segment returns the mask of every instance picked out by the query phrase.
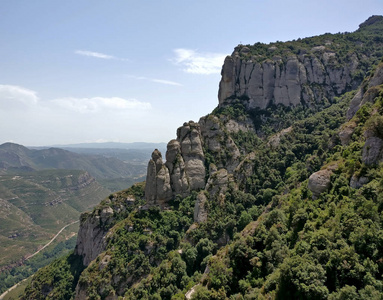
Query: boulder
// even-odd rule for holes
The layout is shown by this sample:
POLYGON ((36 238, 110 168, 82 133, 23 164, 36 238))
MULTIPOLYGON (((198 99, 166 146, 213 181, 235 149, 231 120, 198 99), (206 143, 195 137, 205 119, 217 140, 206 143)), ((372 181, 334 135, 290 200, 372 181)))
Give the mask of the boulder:
POLYGON ((328 191, 331 185, 331 183, 330 178, 332 173, 331 170, 326 169, 313 173, 309 178, 308 185, 308 189, 312 192, 313 196, 314 200, 315 199, 322 193, 328 191))

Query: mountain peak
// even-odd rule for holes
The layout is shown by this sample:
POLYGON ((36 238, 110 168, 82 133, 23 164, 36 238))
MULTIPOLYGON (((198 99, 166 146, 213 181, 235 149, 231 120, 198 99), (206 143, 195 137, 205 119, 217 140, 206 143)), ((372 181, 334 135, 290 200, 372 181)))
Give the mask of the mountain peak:
POLYGON ((377 23, 383 23, 383 16, 377 15, 373 15, 370 17, 365 21, 359 25, 359 27, 360 29, 373 25, 377 23))

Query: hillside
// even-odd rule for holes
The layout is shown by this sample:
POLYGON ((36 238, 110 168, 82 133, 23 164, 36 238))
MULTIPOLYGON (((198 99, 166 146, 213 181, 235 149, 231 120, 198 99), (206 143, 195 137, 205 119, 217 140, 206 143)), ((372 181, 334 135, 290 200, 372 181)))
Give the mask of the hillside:
POLYGON ((146 171, 146 165, 144 162, 150 157, 147 150, 125 151, 121 149, 79 149, 75 148, 70 151, 58 148, 29 149, 21 145, 10 143, 0 144, 0 174, 5 172, 10 169, 33 170, 58 169, 75 170, 82 170, 86 171, 95 178, 106 188, 115 191, 126 187, 143 178, 146 171))
POLYGON ((146 182, 109 196, 92 211, 82 215, 75 252, 38 271, 26 289, 23 299, 289 299, 380 299, 383 292, 383 200, 383 60, 383 16, 372 16, 353 33, 329 34, 283 43, 240 45, 226 59, 222 71, 218 108, 197 122, 186 122, 177 131, 177 137, 168 143, 164 161, 159 150, 154 150, 148 165, 146 182))
POLYGON ((0 199, 2 214, 0 221, 0 241, 1 248, 0 267, 20 261, 24 257, 36 251, 39 246, 44 244, 65 225, 77 220, 80 213, 90 209, 110 192, 101 186, 89 174, 83 171, 65 170, 46 170, 48 171, 22 172, 9 172, 5 175, 0 175, 0 199))

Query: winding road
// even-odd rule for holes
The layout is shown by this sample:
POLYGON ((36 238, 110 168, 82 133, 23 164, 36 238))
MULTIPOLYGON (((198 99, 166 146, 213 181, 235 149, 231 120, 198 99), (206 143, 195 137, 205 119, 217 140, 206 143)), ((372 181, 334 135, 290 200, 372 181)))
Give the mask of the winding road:
MULTIPOLYGON (((58 233, 46 244, 40 249, 31 255, 30 255, 23 260, 25 261, 31 258, 43 250, 51 244, 61 233, 64 230, 69 226, 79 222, 79 220, 75 221, 66 225, 60 229, 58 233)), ((0 300, 2 300, 5 295, 9 292, 14 289, 20 284, 27 279, 28 278, 26 278, 13 286, 0 295, 0 300)))

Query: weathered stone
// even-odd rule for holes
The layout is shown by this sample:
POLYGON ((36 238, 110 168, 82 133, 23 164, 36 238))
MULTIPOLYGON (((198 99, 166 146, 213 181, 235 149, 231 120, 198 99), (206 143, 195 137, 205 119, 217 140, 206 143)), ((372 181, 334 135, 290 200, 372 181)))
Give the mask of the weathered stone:
POLYGON ((226 169, 221 169, 211 174, 208 180, 206 185, 206 189, 210 194, 212 196, 216 195, 218 193, 224 194, 227 190, 229 181, 229 177, 228 173, 226 169))
MULTIPOLYGON (((80 226, 77 240, 76 244, 75 253, 83 257, 83 265, 88 266, 92 260, 94 260, 99 254, 105 250, 106 246, 105 237, 107 230, 100 226, 100 216, 96 215, 91 215, 90 213, 86 213, 81 216, 81 222, 80 226)), ((103 216, 106 218, 106 215, 103 216)), ((103 220, 106 222, 106 219, 103 220)))
POLYGON ((350 186, 353 188, 359 189, 360 188, 364 185, 369 182, 369 180, 368 178, 363 176, 359 177, 358 177, 354 174, 350 180, 350 186))
POLYGON ((377 164, 377 163, 382 161, 383 159, 383 140, 377 137, 369 137, 366 141, 362 151, 362 162, 366 164, 367 165, 377 164))
POLYGON ((204 192, 202 190, 197 196, 197 197, 194 209, 194 222, 201 223, 206 221, 208 216, 208 213, 205 206, 208 200, 204 192))
POLYGON ((322 193, 326 191, 330 188, 331 184, 330 178, 331 174, 331 170, 326 169, 313 173, 309 178, 308 185, 308 189, 312 192, 314 200, 316 198, 322 193))
POLYGON ((351 139, 351 137, 353 133, 356 126, 356 123, 352 122, 353 123, 348 123, 344 126, 343 127, 339 133, 340 134, 338 134, 341 141, 342 146, 348 145, 351 139))
POLYGON ((172 199, 172 190, 170 184, 170 177, 168 168, 163 164, 161 152, 157 149, 155 149, 152 154, 152 158, 148 163, 146 183, 145 190, 145 195, 148 205, 163 205, 168 201, 172 199))
POLYGON ((269 138, 268 145, 273 148, 275 148, 279 146, 281 137, 285 136, 286 135, 292 131, 293 127, 291 126, 289 127, 284 129, 269 138))
POLYGON ((260 63, 253 59, 249 59, 248 50, 242 46, 238 46, 231 56, 227 57, 222 68, 222 77, 218 97, 220 106, 230 104, 233 99, 242 99, 244 105, 248 108, 259 108, 264 109, 272 104, 276 105, 295 106, 301 103, 309 104, 325 102, 355 87, 358 82, 352 82, 351 74, 356 70, 359 64, 358 57, 354 55, 350 56, 347 62, 339 63, 335 52, 327 50, 325 46, 314 47, 309 54, 299 53, 299 55, 290 54, 285 61, 276 56, 273 60, 267 59, 260 63))
POLYGON ((376 88, 382 84, 383 84, 383 65, 382 63, 377 66, 375 71, 370 80, 365 81, 362 85, 358 90, 356 94, 351 101, 349 105, 349 108, 346 115, 348 119, 351 119, 363 104, 370 102, 372 103, 379 93, 380 89, 376 88))
POLYGON ((167 148, 166 157, 166 161, 165 166, 169 169, 171 186, 173 191, 173 194, 176 195, 186 196, 190 190, 185 170, 185 164, 182 156, 180 144, 177 140, 171 140, 168 144, 167 148))
POLYGON ((178 128, 177 133, 177 140, 180 144, 181 154, 184 161, 185 167, 185 171, 189 186, 190 190, 202 189, 205 185, 205 174, 206 172, 204 164, 205 159, 203 151, 202 142, 201 132, 199 124, 191 121, 189 123, 185 123, 182 127, 178 128))
POLYGON ((114 212, 112 208, 108 206, 108 207, 103 208, 101 212, 100 213, 100 218, 103 225, 106 225, 110 223, 111 221, 111 216, 113 216, 114 212))
POLYGON ((216 154, 216 156, 223 157, 225 158, 225 162, 221 161, 217 162, 217 168, 226 168, 229 173, 232 173, 237 166, 239 162, 240 152, 238 148, 235 144, 231 137, 225 133, 225 127, 216 116, 210 115, 201 118, 199 122, 202 136, 205 142, 205 146, 209 149, 208 150, 216 154))

